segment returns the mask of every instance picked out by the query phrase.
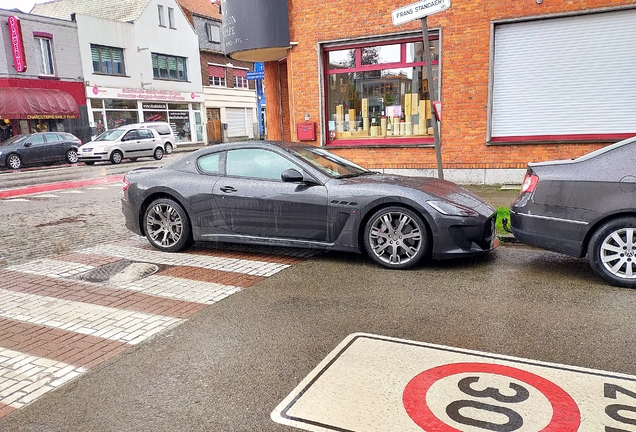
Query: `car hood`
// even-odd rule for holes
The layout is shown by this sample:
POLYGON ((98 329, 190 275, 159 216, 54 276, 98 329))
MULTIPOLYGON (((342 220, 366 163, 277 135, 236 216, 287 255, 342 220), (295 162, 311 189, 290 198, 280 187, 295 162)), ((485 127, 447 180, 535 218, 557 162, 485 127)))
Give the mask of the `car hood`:
POLYGON ((347 183, 356 184, 375 184, 392 185, 417 190, 422 192, 430 196, 432 200, 441 199, 457 204, 461 206, 473 209, 483 215, 490 215, 496 210, 478 196, 466 189, 452 182, 431 177, 413 177, 396 175, 380 174, 376 174, 344 179, 347 183))

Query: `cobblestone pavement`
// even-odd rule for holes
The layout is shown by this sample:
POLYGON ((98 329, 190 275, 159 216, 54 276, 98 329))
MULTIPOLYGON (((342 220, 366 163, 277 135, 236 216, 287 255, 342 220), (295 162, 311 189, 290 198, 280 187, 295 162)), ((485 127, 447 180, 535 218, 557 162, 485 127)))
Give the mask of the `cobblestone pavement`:
POLYGON ((252 247, 210 244, 198 245, 184 253, 162 253, 152 248, 144 238, 133 235, 124 228, 119 202, 121 184, 108 185, 38 194, 0 201, 1 228, 5 245, 0 252, 0 418, 28 404, 50 391, 74 379, 128 349, 171 327, 177 326, 199 311, 311 256, 314 252, 295 249, 252 247))

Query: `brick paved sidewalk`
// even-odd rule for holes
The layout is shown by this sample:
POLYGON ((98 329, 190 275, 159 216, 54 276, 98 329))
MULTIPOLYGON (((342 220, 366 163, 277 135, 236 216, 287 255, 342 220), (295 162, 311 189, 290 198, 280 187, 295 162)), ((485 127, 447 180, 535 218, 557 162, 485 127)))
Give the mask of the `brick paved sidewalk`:
POLYGON ((193 314, 278 272, 315 254, 311 251, 279 248, 272 249, 223 245, 223 249, 199 246, 184 253, 165 253, 154 250, 144 238, 136 237, 129 240, 110 243, 7 267, 0 271, 0 418, 28 404, 50 391, 80 376, 89 370, 170 327, 181 324, 193 314))

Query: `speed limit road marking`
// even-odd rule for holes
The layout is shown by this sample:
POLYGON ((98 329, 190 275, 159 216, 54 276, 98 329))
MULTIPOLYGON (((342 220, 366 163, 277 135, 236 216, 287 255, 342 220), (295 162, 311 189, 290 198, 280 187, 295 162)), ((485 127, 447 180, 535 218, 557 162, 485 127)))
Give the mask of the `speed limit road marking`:
POLYGON ((540 432, 636 432, 636 376, 627 375, 480 352, 361 333, 349 335, 272 411, 271 417, 276 422, 310 431, 369 432, 418 432, 540 432))

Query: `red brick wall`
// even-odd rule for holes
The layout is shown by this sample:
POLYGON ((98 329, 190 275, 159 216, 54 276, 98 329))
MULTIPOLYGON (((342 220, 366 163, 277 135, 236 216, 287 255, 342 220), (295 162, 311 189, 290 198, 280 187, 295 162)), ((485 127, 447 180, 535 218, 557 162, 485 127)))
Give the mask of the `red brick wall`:
MULTIPOLYGON (((245 68, 248 68, 251 72, 253 69, 253 63, 231 59, 223 54, 201 51, 200 56, 202 80, 204 86, 208 86, 209 84, 208 63, 213 63, 223 65, 230 63, 234 66, 245 68)), ((234 82, 231 68, 226 68, 226 83, 227 87, 234 87, 234 82)), ((254 81, 248 81, 250 90, 255 88, 254 81)))
MULTIPOLYGON (((489 58, 491 22, 495 20, 599 9, 634 4, 634 0, 544 0, 542 4, 537 4, 536 0, 453 0, 451 9, 428 18, 429 29, 442 28, 441 60, 444 119, 441 125, 443 162, 445 168, 524 168, 527 162, 576 157, 598 147, 603 144, 548 144, 486 145, 489 58)), ((396 27, 391 23, 391 11, 410 3, 402 0, 354 0, 327 2, 317 2, 313 0, 289 0, 290 40, 299 43, 291 49, 287 58, 288 64, 289 102, 283 102, 283 122, 295 131, 295 124, 304 120, 305 113, 318 124, 322 115, 318 68, 319 60, 317 43, 369 36, 385 35, 422 29, 419 20, 396 27), (285 112, 290 115, 289 124, 285 119, 285 112)), ((436 168, 435 152, 433 148, 412 148, 402 147, 374 148, 361 148, 333 149, 338 153, 370 168, 436 168)), ((266 88, 268 105, 268 125, 281 120, 277 104, 281 97, 275 88, 266 88)), ((324 131, 317 130, 319 137, 324 131)))

